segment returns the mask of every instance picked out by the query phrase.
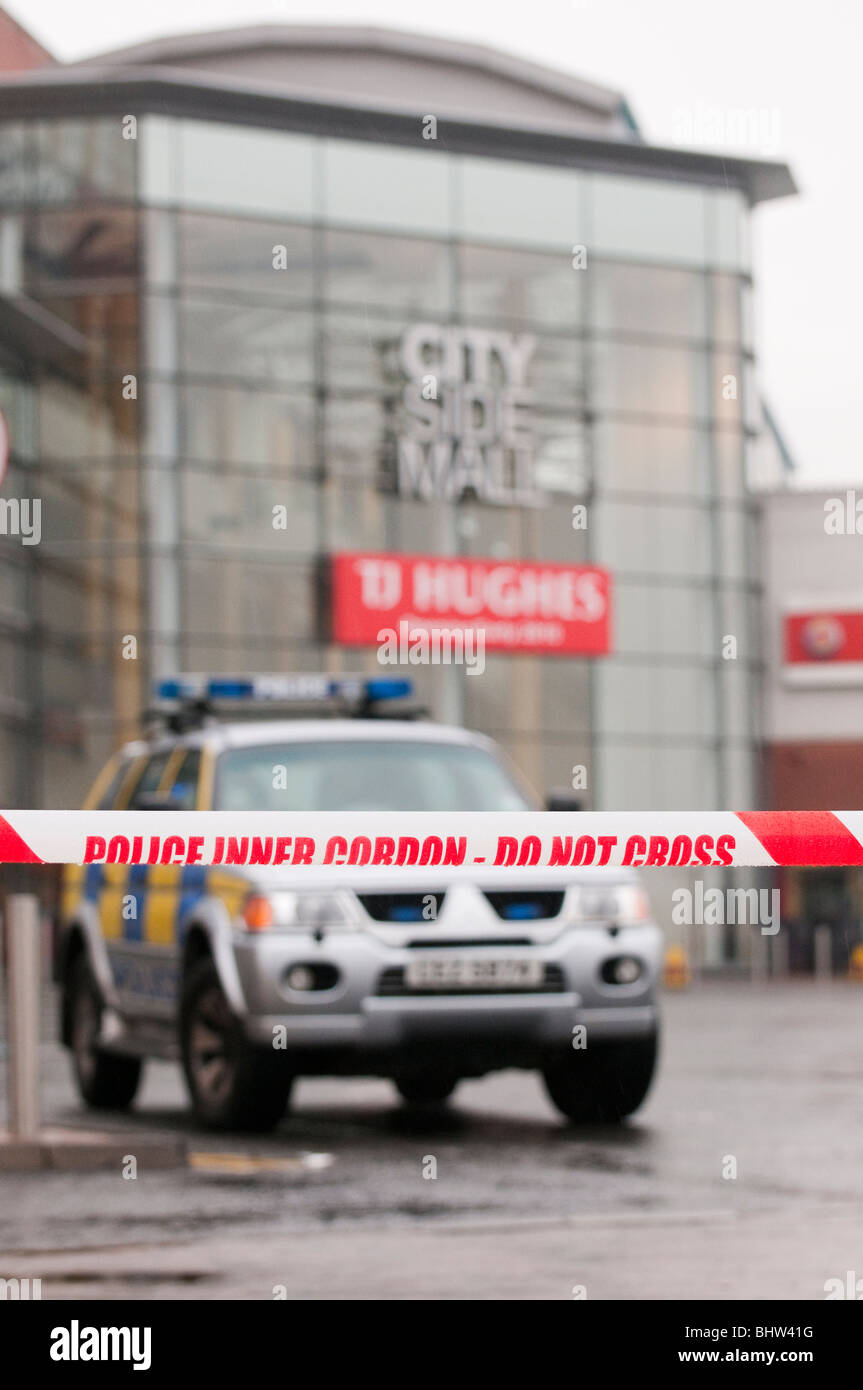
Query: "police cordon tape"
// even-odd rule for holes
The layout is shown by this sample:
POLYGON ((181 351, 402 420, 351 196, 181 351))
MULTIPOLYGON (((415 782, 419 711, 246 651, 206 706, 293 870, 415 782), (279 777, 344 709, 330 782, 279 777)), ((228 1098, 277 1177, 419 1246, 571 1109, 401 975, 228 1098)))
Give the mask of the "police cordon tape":
POLYGON ((565 872, 583 866, 677 867, 820 866, 863 866, 863 811, 712 812, 465 812, 461 813, 389 812, 214 812, 9 810, 0 813, 0 863, 255 866, 393 871, 414 867, 441 868, 452 877, 469 877, 481 870, 565 872))

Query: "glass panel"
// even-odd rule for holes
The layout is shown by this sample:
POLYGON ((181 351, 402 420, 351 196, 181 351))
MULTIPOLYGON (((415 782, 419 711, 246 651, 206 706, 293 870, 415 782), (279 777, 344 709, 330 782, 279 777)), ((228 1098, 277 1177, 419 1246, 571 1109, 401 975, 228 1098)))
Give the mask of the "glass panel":
POLYGON ((17 618, 22 614, 27 612, 27 571, 24 565, 11 562, 0 563, 0 610, 13 615, 17 618))
POLYGON ((326 400, 324 420, 325 456, 329 477, 378 481, 385 447, 387 412, 383 401, 361 396, 348 398, 330 397, 326 400))
POLYGON ((318 548, 317 490, 314 484, 289 477, 220 474, 216 483, 213 472, 187 468, 183 470, 182 485, 183 534, 188 539, 226 550, 242 546, 247 552, 272 551, 282 555, 313 553, 318 548))
POLYGON ((138 123, 138 136, 140 167, 140 197, 145 202, 176 202, 179 195, 179 141, 178 122, 172 118, 146 114, 138 123))
MULTIPOLYGON (((495 730, 495 736, 520 730, 530 733, 537 727, 588 732, 590 726, 591 690, 589 686, 589 663, 563 657, 509 656, 490 651, 485 658, 485 669, 481 680, 465 680, 467 726, 495 730)), ((566 765, 557 769, 555 785, 570 783, 572 774, 566 765)))
MULTIPOLYGON (((544 493, 564 496, 583 497, 587 491, 590 482, 585 421, 577 416, 539 414, 534 417, 533 429, 536 445, 534 476, 537 487, 544 493)), ((571 511, 566 524, 571 525, 571 511)))
POLYGON ((593 327, 600 332, 625 332, 657 336, 676 336, 697 339, 706 337, 705 279, 701 274, 689 271, 632 265, 595 262, 591 269, 591 306, 593 327))
POLYGON ((355 141, 326 140, 324 144, 324 216, 329 222, 434 233, 447 235, 450 225, 450 159, 430 142, 421 151, 395 148, 355 141))
POLYGON ((332 386, 339 391, 364 391, 379 393, 387 387, 400 394, 403 379, 399 358, 399 342, 403 325, 380 315, 361 315, 331 311, 324 317, 324 333, 325 370, 332 386))
POLYGON ((601 491, 622 491, 663 494, 681 494, 702 497, 710 496, 708 433, 689 426, 660 424, 598 421, 593 430, 595 486, 601 491))
POLYGON ((744 196, 738 190, 710 190, 704 194, 709 201, 708 228, 709 259, 718 268, 743 271, 748 269, 747 225, 748 217, 744 196))
MULTIPOLYGON (((138 271, 138 246, 136 213, 130 209, 94 208, 90 210, 33 214, 25 219, 24 267, 25 283, 28 292, 42 296, 47 292, 86 293, 92 289, 101 290, 105 281, 132 282, 138 271)), ((132 292, 135 286, 129 283, 128 288, 132 292)))
POLYGON ((372 235, 367 233, 328 231, 323 236, 325 259, 325 295, 330 302, 367 306, 414 316, 447 314, 451 307, 451 290, 450 251, 445 243, 402 237, 372 235))
POLYGON ((661 182, 657 180, 596 174, 590 177, 591 223, 590 247, 602 256, 619 256, 626 259, 677 262, 689 265, 703 265, 707 257, 706 232, 706 192, 700 188, 661 182))
POLYGON ((739 661, 721 661, 719 667, 719 677, 722 693, 724 734, 726 738, 737 739, 752 738, 755 733, 755 690, 751 671, 739 661))
POLYGON ((595 394, 597 410, 640 413, 663 416, 704 417, 705 413, 705 355, 698 351, 666 347, 627 344, 618 342, 596 342, 593 349, 596 369, 595 394))
POLYGON ((717 492, 720 497, 740 498, 744 491, 744 436, 736 431, 723 429, 715 431, 713 438, 717 478, 717 492))
MULTIPOLYGON (((715 758, 711 747, 696 743, 682 747, 644 743, 616 743, 603 741, 599 751, 599 766, 602 784, 602 807, 617 810, 679 810, 682 805, 689 810, 713 809, 716 805, 715 758)), ((681 871, 675 872, 675 886, 679 886, 681 871)), ((649 873, 652 883, 652 876, 663 871, 651 869, 649 873)))
POLYGON ((486 246, 466 245, 458 249, 459 296, 464 317, 472 322, 498 322, 515 327, 531 324, 560 328, 573 328, 582 322, 583 274, 572 267, 571 259, 562 255, 552 256, 521 250, 486 246))
POLYGON ((623 653, 630 652, 651 656, 657 653, 705 658, 715 655, 712 591, 708 588, 665 585, 633 585, 619 578, 614 585, 612 597, 614 621, 614 650, 623 653))
POLYGON ((584 346, 579 339, 543 335, 536 338, 536 347, 529 369, 528 383, 535 393, 535 400, 538 407, 544 406, 583 409, 585 404, 584 359, 584 346))
MULTIPOLYGON (((747 577, 746 542, 747 534, 745 510, 741 508, 727 505, 718 512, 719 534, 719 573, 726 578, 743 579, 747 577)), ((753 554, 753 563, 756 558, 753 554)))
POLYGON ((31 123, 0 121, 0 204, 6 208, 37 200, 40 196, 36 176, 35 145, 35 126, 31 123))
POLYGON ((591 513, 598 562, 624 573, 706 576, 710 573, 711 535, 709 512, 703 508, 684 506, 652 506, 645 503, 598 501, 592 506, 591 513))
POLYGON ((729 274, 713 274, 710 278, 712 290, 712 312, 711 335, 715 341, 736 345, 740 343, 742 334, 741 323, 741 281, 738 276, 729 274))
POLYGON ((238 637, 288 641, 299 637, 311 639, 318 630, 316 595, 316 571, 314 566, 284 562, 258 563, 246 556, 221 555, 214 559, 192 556, 187 552, 182 568, 182 600, 185 626, 198 642, 208 639, 211 644, 224 643, 238 637))
POLYGON ((62 331, 62 323, 67 325, 86 340, 87 365, 89 372, 117 376, 128 371, 134 371, 138 353, 139 324, 138 319, 139 298, 135 293, 123 294, 93 294, 45 298, 41 298, 42 307, 57 320, 56 330, 62 331))
POLYGON ((41 382, 38 397, 41 459, 70 462, 123 457, 133 459, 136 450, 138 402, 124 399, 118 383, 95 381, 87 394, 56 378, 46 378, 41 382))
POLYGON ((222 376, 288 384, 309 384, 314 378, 314 319, 308 311, 201 300, 184 299, 180 303, 180 370, 189 375, 222 376))
POLYGON ((186 213, 178 216, 180 274, 185 286, 218 292, 224 296, 256 296, 312 302, 315 294, 314 273, 314 234, 311 228, 279 222, 217 217, 186 213), (284 246, 284 269, 274 267, 274 248, 284 246))
POLYGON ((137 139, 124 138, 124 115, 119 114, 96 119, 68 119, 43 121, 37 124, 36 153, 40 202, 82 202, 110 198, 120 200, 134 199, 136 191, 137 139))
POLYGON ((711 413, 718 423, 739 427, 741 420, 742 394, 744 387, 742 359, 735 353, 718 350, 712 355, 711 372, 711 413))
POLYGON ((237 128, 214 122, 184 121, 180 129, 181 188, 180 201, 187 206, 284 215, 293 220, 309 220, 314 214, 314 168, 318 142, 311 137, 259 128, 237 128))
POLYGON ((496 241, 554 247, 571 264, 573 245, 586 242, 582 204, 583 176, 572 170, 524 164, 512 161, 463 157, 457 161, 459 198, 456 234, 475 241, 496 241))
POLYGON ((601 782, 600 804, 602 808, 621 811, 661 809, 658 803, 659 759, 650 745, 631 743, 624 745, 601 741, 598 752, 598 763, 601 782))
POLYGON ((314 405, 311 393, 284 394, 225 385, 213 386, 187 385, 179 390, 184 431, 183 454, 189 458, 216 460, 228 465, 271 468, 278 471, 311 471, 315 466, 314 425, 314 405))

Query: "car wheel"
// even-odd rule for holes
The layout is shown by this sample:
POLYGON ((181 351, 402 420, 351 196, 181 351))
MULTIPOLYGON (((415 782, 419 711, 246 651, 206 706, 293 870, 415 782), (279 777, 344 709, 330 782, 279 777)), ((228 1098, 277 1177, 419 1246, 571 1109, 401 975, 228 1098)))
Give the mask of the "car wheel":
POLYGON ((409 1104, 442 1104, 453 1094, 460 1079, 445 1074, 423 1073, 403 1076, 395 1078, 395 1085, 403 1100, 409 1104))
POLYGON ((595 1044, 580 1051, 573 1050, 552 1062, 543 1072, 546 1089, 554 1105, 574 1124, 617 1123, 637 1110, 647 1095, 654 1073, 658 1056, 659 1034, 657 1029, 647 1037, 595 1044))
POLYGON ((253 1047, 246 1039, 223 991, 215 965, 210 958, 195 965, 187 975, 183 990, 180 1023, 182 1060, 187 1084, 196 1119, 208 1129, 265 1132, 272 1130, 283 1116, 288 1102, 293 1078, 285 1064, 285 1056, 272 1049, 253 1047))
POLYGON ((95 1109, 122 1110, 130 1106, 138 1090, 143 1068, 142 1061, 138 1058, 109 1053, 100 1048, 98 1042, 102 1026, 103 1004, 98 987, 85 955, 79 954, 72 964, 67 985, 67 1000, 70 1048, 74 1074, 79 1093, 87 1105, 95 1109))

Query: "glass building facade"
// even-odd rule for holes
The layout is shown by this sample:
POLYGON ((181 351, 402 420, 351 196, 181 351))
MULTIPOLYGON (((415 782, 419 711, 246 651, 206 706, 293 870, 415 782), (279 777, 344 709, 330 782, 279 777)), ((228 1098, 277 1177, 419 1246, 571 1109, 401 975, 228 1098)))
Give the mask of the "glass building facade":
POLYGON ((401 146, 153 113, 130 121, 117 114, 11 122, 0 127, 0 270, 5 310, 0 396, 14 446, 5 495, 42 499, 41 544, 5 543, 0 551, 2 771, 4 804, 74 804, 110 745, 135 733, 151 677, 168 671, 375 669, 375 651, 339 648, 328 637, 326 558, 342 550, 449 554, 607 566, 614 586, 612 654, 596 660, 490 653, 482 680, 431 667, 412 672, 432 709, 498 736, 536 786, 567 785, 574 765, 587 768, 586 804, 610 809, 754 805, 757 681, 755 513, 745 485, 747 444, 754 427, 746 196, 739 189, 453 151, 434 139, 401 146), (415 323, 531 334, 536 507, 403 496, 391 484, 401 336, 415 323), (587 505, 587 528, 573 529, 574 505, 587 505))
POLYGON ((131 130, 121 114, 12 123, 1 127, 1 272, 8 311, 0 392, 14 444, 6 494, 43 499, 40 545, 4 545, 0 553, 4 802, 74 803, 110 744, 135 732, 151 676, 173 670, 374 670, 376 653, 339 648, 328 639, 326 557, 345 549, 604 564, 613 578, 613 650, 600 660, 490 653, 482 681, 422 668, 418 685, 432 708, 501 738, 536 786, 567 784, 574 765, 585 765, 587 805, 623 809, 752 805, 757 671, 754 517, 744 478, 752 356, 745 198, 740 190, 451 152, 432 140, 407 147, 148 114, 131 130), (392 491, 393 416, 402 388, 396 345, 416 322, 531 334, 537 507, 411 498, 392 491), (588 506, 587 528, 573 530, 576 503, 588 506), (737 640, 737 657, 723 656, 724 638, 737 640))

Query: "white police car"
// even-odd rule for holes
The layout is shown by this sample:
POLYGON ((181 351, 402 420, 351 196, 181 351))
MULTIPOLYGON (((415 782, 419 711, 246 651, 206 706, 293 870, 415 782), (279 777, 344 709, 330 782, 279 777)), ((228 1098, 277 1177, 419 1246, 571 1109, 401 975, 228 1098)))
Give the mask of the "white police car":
MULTIPOLYGON (((134 1100, 145 1057, 181 1058, 196 1117, 210 1128, 265 1130, 280 1122, 295 1078, 304 1075, 376 1075, 390 1077, 408 1103, 443 1103, 461 1079, 508 1067, 539 1068, 554 1104, 574 1122, 617 1121, 641 1105, 654 1074, 658 1035, 656 988, 662 941, 634 871, 614 868, 576 868, 565 885, 538 870, 526 880, 479 867, 469 883, 428 867, 383 870, 343 871, 336 887, 328 872, 282 865, 200 866, 92 864, 64 869, 58 973, 62 988, 62 1037, 71 1051, 80 1094, 92 1107, 123 1108, 134 1100)), ((167 727, 121 750, 101 775, 86 805, 99 808, 173 810, 518 811, 538 807, 494 743, 479 734, 405 717, 380 718, 382 701, 409 691, 407 682, 315 677, 185 678, 161 685, 170 707, 167 727), (241 718, 242 708, 270 716, 276 699, 293 709, 293 718, 241 718)))

